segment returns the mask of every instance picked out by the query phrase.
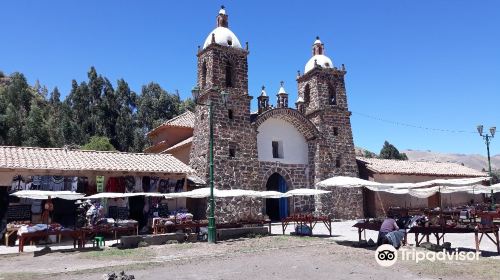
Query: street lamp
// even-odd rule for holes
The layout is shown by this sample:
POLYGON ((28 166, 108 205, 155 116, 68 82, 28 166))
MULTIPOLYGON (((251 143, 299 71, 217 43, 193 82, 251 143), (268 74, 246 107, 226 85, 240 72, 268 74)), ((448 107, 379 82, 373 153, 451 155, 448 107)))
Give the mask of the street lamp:
MULTIPOLYGON (((215 211, 214 186, 214 177, 213 154, 213 142, 214 138, 213 129, 213 103, 210 99, 207 104, 199 103, 200 91, 200 87, 196 86, 192 88, 192 93, 194 100, 195 104, 202 106, 208 106, 209 110, 210 141, 209 148, 210 153, 209 158, 210 163, 209 164, 210 188, 209 208, 208 227, 208 243, 215 243, 216 241, 215 211)), ((229 94, 222 90, 221 95, 224 106, 226 106, 229 98, 229 94)))
MULTIPOLYGON (((491 168, 490 151, 489 147, 491 139, 494 138, 495 133, 496 131, 496 127, 491 127, 489 130, 490 134, 487 134, 487 133, 483 135, 483 125, 477 125, 477 130, 480 136, 482 136, 485 141, 487 148, 487 152, 488 162, 490 181, 490 185, 494 184, 493 183, 493 180, 491 168)), ((493 209, 495 205, 494 198, 494 193, 492 188, 491 193, 491 205, 493 209)))

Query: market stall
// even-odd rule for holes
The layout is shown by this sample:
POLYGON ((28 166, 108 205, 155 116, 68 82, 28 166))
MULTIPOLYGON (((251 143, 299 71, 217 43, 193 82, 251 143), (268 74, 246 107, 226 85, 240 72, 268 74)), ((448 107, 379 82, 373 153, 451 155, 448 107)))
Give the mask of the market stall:
MULTIPOLYGON (((479 251, 479 246, 484 235, 487 236, 498 248, 498 227, 494 225, 493 218, 489 219, 481 218, 481 212, 474 210, 470 213, 468 208, 463 208, 445 209, 439 207, 436 209, 413 209, 403 208, 389 209, 390 212, 395 212, 390 216, 400 217, 403 212, 417 217, 420 222, 411 225, 409 230, 405 228, 405 234, 404 239, 407 240, 406 233, 414 233, 417 247, 425 237, 428 242, 430 236, 435 236, 438 244, 444 240, 445 233, 475 233, 476 239, 476 247, 479 251), (485 220, 492 220, 486 227, 485 220), (477 223, 476 220, 481 220, 481 223, 477 223)), ((489 177, 484 177, 453 179, 439 179, 416 183, 403 183, 381 184, 363 180, 356 178, 334 177, 317 184, 340 187, 365 187, 377 192, 387 192, 395 194, 407 194, 422 198, 429 197, 437 193, 446 193, 480 191, 484 191, 498 188, 495 186, 481 186, 482 183, 489 180, 489 177)), ((366 240, 366 230, 379 231, 383 220, 375 219, 367 219, 359 222, 352 226, 357 228, 359 239, 361 242, 363 232, 366 240)))
MULTIPOLYGON (((44 219, 43 211, 50 200, 50 222, 46 223, 47 227, 35 232, 49 232, 49 236, 74 237, 75 243, 85 243, 85 239, 97 235, 108 235, 115 238, 121 234, 137 234, 140 228, 148 225, 162 203, 165 193, 186 191, 187 177, 193 170, 169 154, 151 154, 87 151, 71 149, 50 149, 23 147, 0 147, 0 188, 8 201, 4 211, 1 206, 0 217, 7 221, 7 226, 0 229, 7 245, 15 235, 21 236, 18 231, 22 226, 29 227, 24 237, 19 238, 19 244, 40 239, 40 233, 33 234, 29 228, 37 229, 44 219)), ((165 208, 174 206, 165 204, 165 208)))
MULTIPOLYGON (((328 230, 331 237, 332 233, 332 228, 331 219, 327 216, 315 215, 311 213, 303 214, 305 213, 293 213, 293 214, 281 220, 283 234, 285 234, 286 228, 291 224, 295 224, 296 233, 304 235, 313 235, 313 230, 317 223, 323 223, 328 230)), ((295 205, 295 196, 315 196, 329 193, 329 191, 321 190, 317 189, 301 188, 297 188, 299 189, 294 189, 282 194, 282 197, 293 197, 293 202, 295 205)))
MULTIPOLYGON (((192 214, 187 212, 178 211, 176 212, 171 212, 170 215, 163 217, 158 217, 153 219, 153 233, 156 234, 176 231, 181 230, 187 232, 199 232, 208 226, 208 220, 194 220, 192 214)), ((261 192, 249 190, 235 189, 224 190, 214 189, 214 197, 218 198, 239 197, 260 197, 261 192)), ((165 194, 166 199, 176 200, 180 198, 188 198, 199 199, 208 198, 210 195, 210 188, 201 188, 186 192, 165 194)), ((248 225, 268 225, 270 230, 270 221, 241 221, 234 223, 219 223, 215 226, 218 228, 236 228, 248 225)))

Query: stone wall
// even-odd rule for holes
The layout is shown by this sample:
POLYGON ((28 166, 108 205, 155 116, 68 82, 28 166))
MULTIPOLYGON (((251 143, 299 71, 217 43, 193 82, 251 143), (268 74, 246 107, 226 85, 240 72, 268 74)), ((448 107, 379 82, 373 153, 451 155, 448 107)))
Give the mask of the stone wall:
POLYGON ((335 187, 331 188, 322 188, 325 190, 331 191, 331 193, 319 195, 316 204, 316 212, 322 215, 326 215, 333 219, 354 219, 363 217, 363 196, 361 188, 342 188, 335 187))
MULTIPOLYGON (((320 137, 315 142, 310 144, 313 179, 315 183, 333 176, 358 176, 358 167, 356 161, 350 118, 351 114, 348 110, 347 99, 344 81, 345 70, 316 68, 297 78, 299 95, 303 97, 307 85, 310 91, 309 102, 305 103, 305 115, 318 129, 320 137), (335 103, 331 104, 330 100, 331 88, 335 93, 335 103)), ((316 200, 316 211, 320 214, 329 215, 336 218, 354 218, 363 216, 363 196, 354 191, 342 190, 336 190, 331 194, 319 196, 316 200)))
POLYGON ((243 197, 235 197, 233 198, 216 198, 215 204, 216 204, 215 210, 216 223, 233 223, 241 221, 248 221, 263 220, 262 208, 263 210, 263 199, 259 198, 243 197))
MULTIPOLYGON (((257 141, 256 132, 250 121, 250 104, 252 97, 248 95, 247 54, 246 50, 211 44, 198 54, 198 85, 201 89, 201 95, 198 102, 204 104, 212 104, 214 133, 214 186, 218 189, 253 189, 258 183, 259 172, 257 156, 257 141), (226 86, 226 70, 227 62, 231 64, 232 74, 231 73, 232 86, 226 86), (221 91, 229 92, 229 100, 227 104, 223 103, 221 91), (206 66, 206 76, 204 77, 204 68, 206 66), (234 150, 234 155, 229 152, 234 150)), ((193 144, 190 156, 190 164, 201 178, 209 182, 209 149, 210 127, 209 106, 197 105, 195 115, 195 127, 193 137, 193 144)), ((261 199, 243 198, 228 198, 226 199, 217 199, 215 216, 221 222, 235 222, 239 220, 258 219, 262 214, 262 203, 261 199)))

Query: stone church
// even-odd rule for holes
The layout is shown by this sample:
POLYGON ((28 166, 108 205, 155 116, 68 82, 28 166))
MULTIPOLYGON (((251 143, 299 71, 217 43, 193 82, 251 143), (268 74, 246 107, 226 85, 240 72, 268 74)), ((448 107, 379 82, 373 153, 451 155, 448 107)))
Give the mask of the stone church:
MULTIPOLYGON (((213 104, 214 144, 214 180, 216 189, 230 189, 273 190, 284 192, 297 188, 314 188, 315 183, 336 175, 358 176, 358 167, 356 161, 344 78, 346 71, 344 66, 337 68, 325 53, 325 47, 318 36, 312 46, 312 55, 305 65, 303 75, 299 72, 296 78, 298 86, 298 98, 294 104, 290 104, 283 82, 276 96, 276 106, 271 105, 271 95, 263 87, 257 99, 258 112, 251 112, 251 102, 255 102, 249 92, 248 83, 248 43, 243 47, 238 38, 229 28, 228 15, 223 7, 216 16, 216 28, 210 32, 197 54, 197 87, 199 91, 198 104, 213 104), (225 104, 221 95, 223 91, 229 95, 225 104)), ((259 215, 267 215, 275 221, 292 213, 316 211, 337 218, 350 218, 363 216, 363 196, 360 191, 343 189, 317 197, 303 197, 261 200, 248 198, 217 199, 216 218, 224 220, 249 219, 259 215)), ((162 125, 148 134, 154 145, 145 152, 162 152, 171 153, 188 162, 205 182, 209 182, 209 112, 207 106, 197 105, 194 113, 188 112, 162 125), (176 133, 161 132, 184 127, 182 140, 176 133)))

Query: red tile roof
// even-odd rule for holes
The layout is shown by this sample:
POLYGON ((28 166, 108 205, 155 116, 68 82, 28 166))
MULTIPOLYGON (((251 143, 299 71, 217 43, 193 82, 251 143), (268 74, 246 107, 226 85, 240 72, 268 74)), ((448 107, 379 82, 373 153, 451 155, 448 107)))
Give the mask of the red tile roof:
POLYGON ((153 154, 92 151, 57 148, 20 147, 8 146, 0 146, 0 169, 15 170, 21 169, 32 170, 50 170, 73 171, 117 171, 143 173, 193 173, 194 171, 188 166, 169 154, 153 154))
POLYGON ((418 161, 410 161, 382 159, 359 157, 357 157, 357 160, 365 164, 367 168, 373 172, 381 174, 394 174, 417 175, 446 176, 469 177, 476 177, 487 176, 487 174, 465 166, 456 163, 444 162, 418 161))

